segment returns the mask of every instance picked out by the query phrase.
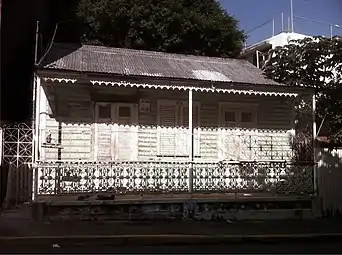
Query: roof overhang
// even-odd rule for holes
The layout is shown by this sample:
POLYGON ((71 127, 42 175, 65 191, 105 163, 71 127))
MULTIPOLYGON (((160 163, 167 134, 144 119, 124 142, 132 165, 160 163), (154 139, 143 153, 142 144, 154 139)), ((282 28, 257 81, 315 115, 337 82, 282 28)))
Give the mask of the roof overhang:
POLYGON ((298 93, 284 92, 268 91, 264 91, 255 89, 251 89, 227 88, 223 88, 219 86, 215 86, 213 83, 210 87, 206 86, 192 86, 164 84, 142 83, 129 82, 121 80, 121 81, 94 80, 89 80, 93 86, 101 86, 124 87, 136 87, 158 89, 177 90, 181 90, 188 91, 190 90, 202 92, 207 92, 226 93, 230 94, 253 95, 276 96, 294 97, 298 96, 298 93))
POLYGON ((251 95, 280 96, 287 97, 295 97, 301 94, 313 94, 315 89, 306 87, 290 87, 283 84, 274 85, 266 84, 248 84, 244 83, 222 82, 186 79, 155 77, 138 76, 116 75, 112 75, 96 73, 87 73, 64 70, 65 71, 57 70, 38 69, 36 72, 36 76, 40 77, 43 81, 56 84, 61 83, 73 85, 74 84, 81 84, 93 87, 109 86, 114 87, 125 87, 148 88, 158 89, 179 90, 189 91, 188 90, 207 92, 226 93, 234 94, 251 95))

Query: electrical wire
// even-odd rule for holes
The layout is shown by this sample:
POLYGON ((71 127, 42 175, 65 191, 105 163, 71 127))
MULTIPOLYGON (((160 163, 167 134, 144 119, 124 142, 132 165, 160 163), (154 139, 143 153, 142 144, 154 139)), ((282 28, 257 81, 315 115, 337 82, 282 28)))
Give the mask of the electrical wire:
POLYGON ((44 59, 51 49, 54 42, 54 41, 58 27, 59 23, 57 23, 55 27, 55 29, 50 43, 48 48, 44 54, 41 58, 39 62, 35 65, 38 66, 39 66, 44 59))
POLYGON ((272 19, 268 20, 261 24, 246 32, 246 34, 248 34, 265 25, 273 21, 273 17, 272 19))

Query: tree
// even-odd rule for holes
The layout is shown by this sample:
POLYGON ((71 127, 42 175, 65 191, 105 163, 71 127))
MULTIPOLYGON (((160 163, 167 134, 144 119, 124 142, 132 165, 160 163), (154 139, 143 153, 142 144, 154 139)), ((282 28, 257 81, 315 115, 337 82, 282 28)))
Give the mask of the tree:
MULTIPOLYGON (((266 62, 263 68, 267 76, 279 82, 294 86, 311 87, 315 89, 317 104, 317 118, 320 122, 324 121, 329 124, 329 135, 331 140, 336 143, 342 143, 342 89, 341 85, 342 81, 342 42, 341 38, 336 37, 332 39, 321 37, 315 37, 293 41, 283 47, 278 47, 269 53, 269 58, 266 62)), ((302 116, 307 116, 310 110, 310 104, 305 104, 298 108, 297 114, 300 114, 299 120, 303 120, 302 116)))
POLYGON ((224 10, 216 0, 95 0, 80 0, 78 6, 77 15, 83 26, 83 31, 82 41, 89 44, 150 50, 199 55, 227 57, 234 57, 238 55, 242 49, 243 43, 246 37, 243 31, 238 29, 238 21, 224 10))

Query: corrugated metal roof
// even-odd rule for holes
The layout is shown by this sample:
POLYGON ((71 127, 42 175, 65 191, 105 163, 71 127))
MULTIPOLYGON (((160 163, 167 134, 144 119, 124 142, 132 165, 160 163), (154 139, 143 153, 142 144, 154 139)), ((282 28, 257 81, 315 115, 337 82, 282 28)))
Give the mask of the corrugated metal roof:
POLYGON ((148 51, 144 51, 120 48, 113 48, 98 46, 92 46, 88 45, 78 46, 66 44, 55 43, 39 67, 47 69, 55 69, 93 73, 103 73, 123 75, 157 77, 189 79, 239 83, 273 85, 282 85, 264 77, 261 70, 244 60, 239 59, 221 58, 215 58, 200 56, 187 55, 148 51))

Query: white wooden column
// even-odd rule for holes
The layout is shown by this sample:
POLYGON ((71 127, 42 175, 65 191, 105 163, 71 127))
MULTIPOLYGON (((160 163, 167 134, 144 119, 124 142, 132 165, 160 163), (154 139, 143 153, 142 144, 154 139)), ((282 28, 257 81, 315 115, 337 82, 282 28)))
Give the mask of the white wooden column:
MULTIPOLYGON (((33 147, 33 163, 36 164, 39 159, 39 141, 40 131, 39 133, 40 125, 40 120, 41 90, 41 79, 40 77, 35 75, 35 92, 34 90, 35 96, 34 100, 35 108, 35 112, 32 114, 35 114, 34 136, 33 147)), ((32 200, 35 201, 37 197, 38 193, 38 171, 37 166, 33 165, 34 172, 33 176, 32 185, 33 190, 32 195, 32 200)))
POLYGON ((189 100, 188 111, 189 117, 188 115, 189 123, 189 132, 188 136, 189 142, 188 144, 189 148, 189 191, 191 194, 193 190, 193 168, 194 152, 194 148, 193 129, 193 117, 192 119, 193 111, 193 92, 190 88, 189 93, 189 100))

